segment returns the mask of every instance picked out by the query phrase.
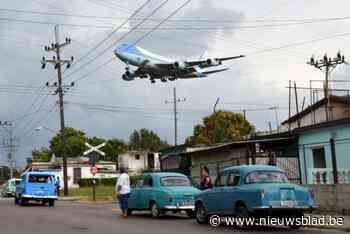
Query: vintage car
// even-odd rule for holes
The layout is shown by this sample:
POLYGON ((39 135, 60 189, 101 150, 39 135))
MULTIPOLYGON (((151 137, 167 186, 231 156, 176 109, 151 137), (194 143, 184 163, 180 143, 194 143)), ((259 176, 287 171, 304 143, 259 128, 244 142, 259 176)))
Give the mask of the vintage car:
POLYGON ((315 202, 313 192, 301 186, 288 182, 287 176, 285 172, 276 166, 258 165, 244 165, 240 166, 235 166, 227 168, 220 172, 215 182, 215 188, 204 190, 196 197, 195 206, 197 223, 207 223, 209 215, 215 214, 218 215, 232 215, 240 217, 248 217, 252 215, 257 216, 265 216, 292 217, 301 216, 304 211, 308 211, 315 208, 315 202))
POLYGON ((131 215, 132 211, 141 210, 150 210, 152 217, 156 218, 162 215, 167 211, 171 211, 176 212, 185 211, 190 217, 194 217, 194 197, 201 191, 192 186, 190 180, 185 175, 178 173, 154 172, 156 173, 148 173, 144 174, 135 187, 131 189, 131 193, 128 204, 129 206, 128 213, 131 215))
POLYGON ((41 202, 44 206, 47 202, 50 206, 54 206, 55 200, 59 199, 58 198, 58 193, 54 173, 48 172, 38 172, 32 171, 34 172, 27 172, 21 176, 21 182, 16 186, 15 199, 14 197, 15 204, 26 205, 30 201, 37 201, 41 202))
POLYGON ((17 185, 19 184, 21 180, 19 179, 14 178, 9 180, 5 183, 5 184, 2 191, 2 196, 5 197, 14 197, 16 188, 16 184, 17 185))

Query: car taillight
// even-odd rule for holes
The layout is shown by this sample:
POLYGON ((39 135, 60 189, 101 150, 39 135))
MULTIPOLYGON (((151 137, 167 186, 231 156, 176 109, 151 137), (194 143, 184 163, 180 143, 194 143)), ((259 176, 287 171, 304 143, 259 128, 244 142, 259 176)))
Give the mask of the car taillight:
POLYGON ((315 189, 313 188, 309 188, 309 193, 312 199, 315 199, 315 189))

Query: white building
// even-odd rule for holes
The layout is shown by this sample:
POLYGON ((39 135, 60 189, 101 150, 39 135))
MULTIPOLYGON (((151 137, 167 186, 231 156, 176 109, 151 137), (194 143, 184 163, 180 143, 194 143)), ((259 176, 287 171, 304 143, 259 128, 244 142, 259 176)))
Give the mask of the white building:
MULTIPOLYGON (((91 171, 91 166, 89 163, 89 159, 85 157, 80 157, 76 158, 67 158, 67 165, 68 187, 73 188, 79 187, 78 183, 80 179, 93 178, 91 171)), ((63 174, 62 159, 57 160, 54 156, 50 162, 33 162, 27 170, 50 171, 55 172, 60 179, 61 188, 63 188, 63 174)), ((96 164, 98 171, 96 174, 96 178, 116 178, 118 175, 116 166, 116 162, 100 161, 96 164)))
POLYGON ((137 173, 145 169, 148 169, 159 170, 160 168, 159 158, 158 153, 152 153, 140 151, 129 151, 127 152, 122 154, 118 156, 118 163, 119 167, 124 167, 128 168, 129 172, 132 173, 137 173))

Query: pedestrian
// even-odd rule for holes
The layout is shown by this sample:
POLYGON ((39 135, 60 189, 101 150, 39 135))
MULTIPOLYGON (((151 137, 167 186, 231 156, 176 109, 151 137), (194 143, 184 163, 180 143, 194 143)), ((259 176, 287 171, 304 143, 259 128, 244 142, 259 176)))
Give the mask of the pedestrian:
POLYGON ((55 182, 55 183, 57 194, 57 196, 60 196, 60 179, 58 175, 55 182))
POLYGON ((122 210, 122 217, 126 218, 128 213, 128 201, 130 193, 130 179, 128 173, 127 168, 122 167, 120 170, 120 175, 118 178, 116 186, 116 192, 117 192, 121 210, 122 210))
POLYGON ((208 168, 209 167, 205 166, 201 169, 201 176, 200 189, 203 190, 208 189, 213 187, 212 182, 210 177, 210 173, 208 168))

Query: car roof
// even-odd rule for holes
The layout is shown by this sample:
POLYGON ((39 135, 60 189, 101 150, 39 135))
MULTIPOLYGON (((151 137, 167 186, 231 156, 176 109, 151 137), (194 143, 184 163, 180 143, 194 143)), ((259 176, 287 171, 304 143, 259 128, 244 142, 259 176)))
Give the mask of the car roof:
POLYGON ((56 175, 54 173, 50 172, 46 172, 32 171, 33 172, 28 172, 25 174, 30 175, 56 175))
POLYGON ((175 176, 179 176, 186 177, 186 175, 180 173, 172 172, 149 172, 151 173, 146 173, 143 175, 149 175, 161 177, 175 176))
POLYGON ((284 172, 283 170, 276 166, 266 165, 241 165, 237 166, 234 166, 226 168, 223 171, 225 172, 234 170, 238 170, 243 173, 246 174, 253 171, 260 171, 258 170, 265 171, 277 171, 284 172))

